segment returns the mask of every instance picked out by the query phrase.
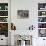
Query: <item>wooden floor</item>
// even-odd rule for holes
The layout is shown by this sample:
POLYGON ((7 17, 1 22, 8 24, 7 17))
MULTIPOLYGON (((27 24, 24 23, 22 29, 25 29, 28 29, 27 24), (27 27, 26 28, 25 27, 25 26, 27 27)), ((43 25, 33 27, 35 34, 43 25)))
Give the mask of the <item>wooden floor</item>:
POLYGON ((1 46, 9 46, 7 45, 0 45, 1 46))

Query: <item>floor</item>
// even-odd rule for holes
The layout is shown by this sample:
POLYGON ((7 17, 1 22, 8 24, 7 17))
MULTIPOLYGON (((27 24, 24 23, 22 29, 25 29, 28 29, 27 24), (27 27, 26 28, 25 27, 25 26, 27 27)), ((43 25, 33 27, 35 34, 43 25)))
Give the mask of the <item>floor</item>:
POLYGON ((1 46, 9 46, 7 45, 0 45, 1 46))

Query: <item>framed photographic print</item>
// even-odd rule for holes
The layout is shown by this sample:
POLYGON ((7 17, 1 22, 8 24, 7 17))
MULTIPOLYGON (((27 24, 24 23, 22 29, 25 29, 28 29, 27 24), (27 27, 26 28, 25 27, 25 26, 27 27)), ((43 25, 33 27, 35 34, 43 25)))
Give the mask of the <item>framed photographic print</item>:
POLYGON ((17 18, 19 19, 28 18, 29 16, 29 10, 18 10, 17 13, 17 18))

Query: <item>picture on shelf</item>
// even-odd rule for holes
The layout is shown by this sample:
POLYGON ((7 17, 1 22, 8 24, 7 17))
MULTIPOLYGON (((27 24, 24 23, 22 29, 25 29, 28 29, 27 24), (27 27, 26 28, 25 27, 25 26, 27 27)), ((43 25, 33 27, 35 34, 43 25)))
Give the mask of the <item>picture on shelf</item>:
POLYGON ((8 3, 0 3, 0 10, 8 10, 8 3))
POLYGON ((5 6, 5 10, 8 10, 8 6, 5 6))
POLYGON ((38 16, 46 16, 46 11, 38 11, 38 16))
POLYGON ((28 18, 29 16, 29 10, 18 10, 17 13, 17 18, 20 19, 28 18))
POLYGON ((8 23, 0 23, 0 30, 8 30, 8 23))
POLYGON ((5 35, 5 37, 8 37, 8 23, 0 23, 0 35, 5 35))
POLYGON ((8 11, 0 11, 0 16, 8 16, 8 11))
POLYGON ((0 22, 8 22, 8 17, 0 17, 0 22))
POLYGON ((40 37, 46 37, 46 29, 39 29, 39 34, 38 32, 39 36, 40 37))
POLYGON ((46 23, 38 23, 38 28, 46 28, 46 23))
POLYGON ((46 22, 46 17, 38 17, 38 22, 46 22))
POLYGON ((16 26, 12 23, 11 24, 11 30, 16 30, 16 26))
POLYGON ((38 10, 46 10, 46 3, 38 3, 38 10))

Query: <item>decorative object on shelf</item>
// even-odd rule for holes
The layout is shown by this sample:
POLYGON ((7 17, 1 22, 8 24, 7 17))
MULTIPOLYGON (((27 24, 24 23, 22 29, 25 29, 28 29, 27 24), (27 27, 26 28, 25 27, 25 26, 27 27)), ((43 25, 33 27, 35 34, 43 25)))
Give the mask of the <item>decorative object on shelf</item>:
POLYGON ((1 7, 0 5, 0 9, 1 11, 1 7))
POLYGON ((40 16, 38 19, 38 22, 42 22, 42 18, 40 16))
POLYGON ((8 3, 0 3, 0 10, 8 10, 8 3))
POLYGON ((21 36, 20 34, 20 36, 22 40, 25 40, 30 37, 25 35, 21 36))
POLYGON ((39 29, 39 37, 46 37, 46 29, 39 29))
POLYGON ((16 30, 16 26, 12 23, 11 24, 11 30, 16 30))
POLYGON ((8 6, 5 6, 5 10, 8 10, 8 6))
POLYGON ((22 19, 30 17, 29 16, 29 10, 18 10, 17 13, 17 18, 22 19))
POLYGON ((8 3, 0 3, 0 35, 5 35, 5 37, 8 37, 8 23, 10 23, 6 20, 8 20, 8 3))
POLYGON ((40 8, 40 10, 44 10, 44 8, 40 8))
POLYGON ((38 16, 46 16, 46 11, 38 11, 38 16))
POLYGON ((0 23, 0 35, 5 35, 5 37, 8 37, 8 23, 0 23))
POLYGON ((45 15, 45 12, 42 12, 42 15, 45 15))
POLYGON ((0 23, 0 29, 3 30, 8 30, 8 23, 0 23))
POLYGON ((29 26, 29 30, 34 30, 35 27, 32 25, 33 26, 29 26))
POLYGON ((0 16, 8 16, 8 11, 0 11, 0 16))
POLYGON ((43 40, 45 40, 44 38, 43 40))
POLYGON ((46 5, 45 8, 46 10, 46 5))

